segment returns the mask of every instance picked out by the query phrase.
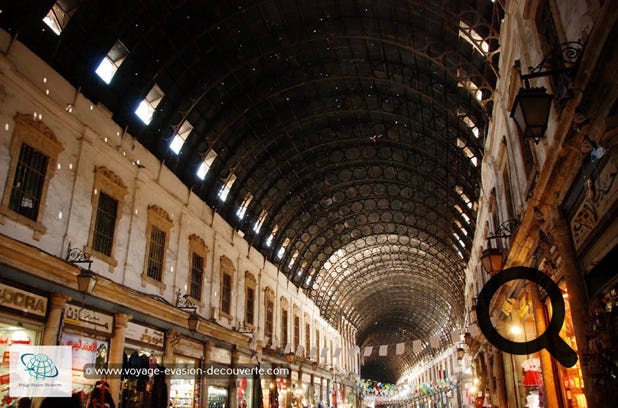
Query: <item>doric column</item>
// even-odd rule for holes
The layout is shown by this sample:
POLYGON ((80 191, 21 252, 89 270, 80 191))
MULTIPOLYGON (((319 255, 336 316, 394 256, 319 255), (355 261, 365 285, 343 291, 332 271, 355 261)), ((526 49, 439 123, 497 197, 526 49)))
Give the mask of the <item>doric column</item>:
MULTIPOLYGON (((238 387, 235 375, 234 377, 232 374, 229 378, 229 385, 230 393, 229 398, 230 408, 238 408, 238 395, 237 397, 238 387)), ((235 346, 231 354, 231 367, 237 367, 239 363, 240 352, 235 346)))
POLYGON ((495 379, 495 389, 497 400, 497 406, 502 407, 506 407, 508 402, 507 399, 504 370, 503 356, 503 352, 497 348, 493 348, 493 368, 495 379))
MULTIPOLYGON (((540 362, 541 362, 542 375, 545 392, 545 406, 550 407, 558 407, 558 389, 557 391, 552 364, 552 357, 546 349, 542 349, 539 353, 540 362)), ((528 289, 534 313, 535 326, 537 335, 545 332, 547 325, 545 318, 544 306, 540 298, 537 285, 533 283, 528 284, 528 289)))
MULTIPOLYGON (((174 351, 175 347, 179 344, 180 340, 180 336, 177 330, 173 329, 168 329, 166 332, 164 344, 163 358, 162 365, 165 367, 170 367, 175 364, 174 351)), ((171 387, 171 376, 167 375, 165 381, 167 389, 167 394, 170 395, 171 387)))
MULTIPOLYGON (((208 341, 203 344, 203 350, 202 369, 203 373, 205 373, 212 361, 212 355, 213 343, 210 341, 208 341)), ((201 408, 208 408, 208 389, 209 383, 207 375, 202 375, 201 382, 201 392, 200 396, 201 400, 201 408)))
POLYGON ((42 345, 57 345, 62 316, 62 312, 65 304, 72 299, 70 296, 58 293, 52 293, 49 298, 49 312, 48 312, 43 334, 42 345))
MULTIPOLYGON (((561 257, 560 269, 564 277, 568 291, 569 303, 575 307, 570 308, 574 331, 576 339, 579 358, 588 352, 588 345, 586 333, 587 320, 589 316, 589 307, 585 281, 583 275, 579 269, 572 242, 570 231, 567 220, 566 221, 557 209, 554 213, 552 234, 554 238, 554 242, 561 257)), ((584 379, 585 393, 589 407, 602 406, 601 398, 604 398, 602 388, 597 389, 597 381, 588 371, 588 367, 583 365, 580 360, 580 365, 584 379)))
MULTIPOLYGON (((111 340, 108 363, 111 365, 121 366, 123 362, 123 357, 126 331, 128 323, 131 318, 131 315, 119 313, 114 315, 114 328, 111 340)), ((117 406, 118 406, 120 391, 120 377, 108 379, 111 394, 117 406)))

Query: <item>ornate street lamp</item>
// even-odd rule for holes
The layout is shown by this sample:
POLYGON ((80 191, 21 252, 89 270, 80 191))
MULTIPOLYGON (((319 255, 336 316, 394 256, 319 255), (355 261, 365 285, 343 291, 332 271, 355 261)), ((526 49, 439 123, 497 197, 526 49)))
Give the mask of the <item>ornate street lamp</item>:
POLYGON ((89 254, 85 253, 83 249, 77 248, 71 248, 71 242, 68 245, 66 260, 71 264, 79 266, 80 272, 77 276, 77 284, 79 291, 88 294, 92 294, 97 283, 98 279, 98 275, 91 270, 92 261, 89 254), (82 264, 87 265, 87 270, 81 267, 82 264))
POLYGON ((521 135, 525 139, 532 139, 536 144, 544 137, 548 122, 553 95, 548 93, 544 87, 535 88, 530 86, 530 79, 572 72, 576 68, 583 50, 584 45, 581 40, 562 43, 559 50, 547 56, 536 66, 528 68, 529 73, 524 75, 520 74, 520 78, 524 83, 524 87, 520 89, 514 101, 510 117, 514 120, 521 135), (554 63, 562 68, 547 69, 548 66, 553 68, 554 63))
POLYGON ((80 273, 79 273, 77 277, 78 289, 82 292, 88 294, 92 294, 96 285, 98 280, 97 276, 94 272, 90 270, 86 270, 82 269, 80 273))
POLYGON ((519 226, 519 220, 508 220, 501 224, 495 232, 491 234, 487 237, 488 246, 489 247, 482 251, 480 260, 483 267, 488 274, 488 275, 492 276, 501 271, 503 266, 505 249, 502 247, 501 240, 506 238, 510 238, 515 232, 519 226), (499 240, 498 243, 494 243, 495 240, 499 240))

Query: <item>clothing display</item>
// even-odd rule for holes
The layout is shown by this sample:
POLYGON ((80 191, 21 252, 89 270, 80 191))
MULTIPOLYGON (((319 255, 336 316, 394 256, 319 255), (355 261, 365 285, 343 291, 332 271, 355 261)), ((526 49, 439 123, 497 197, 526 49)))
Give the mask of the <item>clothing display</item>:
POLYGON ((124 352, 123 361, 123 372, 128 373, 122 380, 122 393, 120 406, 123 408, 166 408, 168 405, 168 394, 166 382, 165 369, 162 365, 157 364, 157 358, 151 355, 141 354, 135 351, 128 355, 124 352), (158 373, 155 375, 149 375, 149 372, 158 373))

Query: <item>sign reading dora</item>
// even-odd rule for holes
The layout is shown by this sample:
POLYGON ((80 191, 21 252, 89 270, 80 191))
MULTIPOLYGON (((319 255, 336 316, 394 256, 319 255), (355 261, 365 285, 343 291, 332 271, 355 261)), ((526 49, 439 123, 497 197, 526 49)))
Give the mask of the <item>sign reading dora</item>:
POLYGON ((47 305, 47 298, 16 288, 4 284, 0 284, 0 305, 3 306, 40 316, 45 316, 47 305))

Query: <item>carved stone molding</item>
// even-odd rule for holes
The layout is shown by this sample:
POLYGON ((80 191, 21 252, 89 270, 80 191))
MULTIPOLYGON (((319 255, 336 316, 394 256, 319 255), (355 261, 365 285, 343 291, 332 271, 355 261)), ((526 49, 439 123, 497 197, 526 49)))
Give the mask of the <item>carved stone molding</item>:
POLYGON ((151 214, 155 215, 163 221, 167 221, 168 223, 173 224, 173 221, 168 212, 166 211, 162 208, 158 206, 153 204, 148 206, 148 212, 151 214))

